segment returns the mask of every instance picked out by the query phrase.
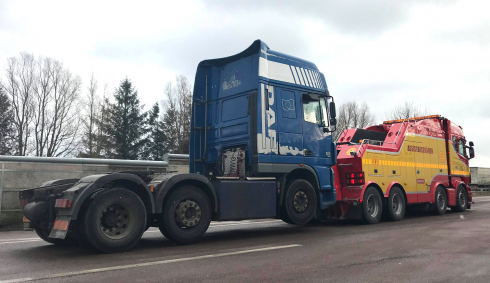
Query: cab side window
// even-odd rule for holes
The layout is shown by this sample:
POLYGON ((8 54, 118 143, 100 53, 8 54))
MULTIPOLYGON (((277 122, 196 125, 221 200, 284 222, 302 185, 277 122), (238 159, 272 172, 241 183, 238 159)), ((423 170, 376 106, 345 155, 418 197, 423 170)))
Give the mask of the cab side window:
POLYGON ((464 141, 463 139, 459 139, 459 154, 463 156, 466 156, 465 152, 464 141))
POLYGON ((458 148, 457 137, 453 136, 452 141, 453 139, 453 146, 455 151, 458 152, 458 148))
POLYGON ((322 112, 321 106, 319 100, 315 100, 303 99, 303 106, 304 120, 307 122, 314 123, 319 125, 323 125, 322 112))

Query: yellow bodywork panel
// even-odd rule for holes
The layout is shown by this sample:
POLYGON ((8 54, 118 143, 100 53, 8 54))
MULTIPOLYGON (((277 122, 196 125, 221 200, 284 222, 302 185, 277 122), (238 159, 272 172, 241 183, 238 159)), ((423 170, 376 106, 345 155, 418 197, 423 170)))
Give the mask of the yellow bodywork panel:
MULTIPOLYGON (((432 179, 437 175, 447 175, 448 171, 445 152, 446 148, 444 139, 412 134, 407 134, 399 152, 395 153, 367 149, 363 156, 362 162, 364 171, 366 175, 366 181, 372 181, 378 184, 385 194, 390 183, 395 181, 401 184, 407 193, 426 193, 429 191, 432 179)), ((451 162, 455 164, 453 171, 460 173, 459 175, 469 176, 469 168, 458 157, 451 145, 451 162)))

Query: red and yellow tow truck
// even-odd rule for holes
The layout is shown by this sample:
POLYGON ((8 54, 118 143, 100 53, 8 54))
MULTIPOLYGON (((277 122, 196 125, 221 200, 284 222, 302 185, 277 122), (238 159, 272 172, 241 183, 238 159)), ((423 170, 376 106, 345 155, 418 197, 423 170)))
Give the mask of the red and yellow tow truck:
POLYGON ((360 216, 368 223, 379 223, 382 210, 394 221, 401 220, 404 216, 407 205, 423 204, 434 209, 437 214, 445 214, 447 207, 459 212, 470 208, 472 200, 470 181, 469 159, 474 157, 473 141, 467 144, 462 128, 441 115, 433 115, 412 118, 386 121, 379 125, 370 126, 363 129, 346 129, 339 137, 337 144, 338 163, 334 168, 336 175, 335 186, 337 193, 337 203, 328 211, 332 216, 348 217, 360 216))

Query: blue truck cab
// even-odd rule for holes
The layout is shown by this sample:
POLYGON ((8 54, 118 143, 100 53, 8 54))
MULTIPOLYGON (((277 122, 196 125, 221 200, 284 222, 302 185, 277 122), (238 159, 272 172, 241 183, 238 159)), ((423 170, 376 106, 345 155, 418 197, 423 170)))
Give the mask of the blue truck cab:
POLYGON ((330 95, 323 75, 313 63, 271 50, 264 42, 257 40, 243 52, 230 57, 203 61, 198 65, 193 92, 190 143, 190 174, 159 174, 155 176, 150 172, 117 172, 87 176, 80 179, 50 180, 36 188, 23 190, 19 196, 24 212, 24 229, 34 229, 43 240, 56 245, 72 240, 84 242, 103 252, 120 252, 133 248, 148 227, 158 227, 165 237, 177 243, 191 243, 198 240, 207 230, 212 220, 220 221, 265 218, 279 218, 290 224, 305 224, 318 217, 337 200, 332 167, 336 162, 336 146, 331 136, 336 127, 335 104, 330 95))
MULTIPOLYGON (((264 41, 258 40, 243 52, 229 57, 203 61, 198 65, 194 87, 190 143, 190 172, 203 175, 222 188, 226 181, 225 193, 233 189, 233 185, 239 180, 244 183, 252 183, 252 188, 267 180, 274 180, 273 194, 266 193, 267 189, 254 191, 252 195, 263 200, 262 192, 271 197, 267 206, 276 210, 277 215, 266 215, 268 217, 280 215, 289 184, 296 179, 302 179, 311 184, 317 195, 318 209, 325 209, 335 203, 334 174, 331 167, 336 164, 336 147, 332 134, 335 129, 335 105, 332 98, 329 94, 324 76, 312 62, 271 50, 264 41)), ((241 196, 249 194, 245 192, 235 192, 241 196)), ((254 207, 246 207, 250 212, 254 207)), ((264 215, 251 215, 256 218, 264 215)), ((225 198, 229 201, 230 195, 225 198)), ((219 198, 221 191, 217 193, 219 198)))

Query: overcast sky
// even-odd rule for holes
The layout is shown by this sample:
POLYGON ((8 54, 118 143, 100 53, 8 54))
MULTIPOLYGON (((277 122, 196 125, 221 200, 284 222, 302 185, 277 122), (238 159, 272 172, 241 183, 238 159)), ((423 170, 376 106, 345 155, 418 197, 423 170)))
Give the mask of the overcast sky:
POLYGON ((421 108, 429 108, 433 114, 442 114, 463 127, 467 139, 474 141, 477 157, 469 165, 490 167, 490 148, 486 146, 490 141, 490 16, 490 0, 440 1, 306 1, 282 0, 260 1, 220 1, 216 0, 200 1, 12 1, 0 0, 0 78, 3 74, 7 58, 24 51, 61 60, 73 72, 82 77, 85 93, 88 79, 93 71, 101 86, 106 82, 112 91, 126 75, 138 90, 143 103, 149 106, 163 98, 163 86, 181 73, 193 81, 197 65, 201 60, 229 56, 244 50, 256 39, 262 39, 274 50, 306 59, 315 63, 324 74, 330 91, 339 104, 349 100, 366 101, 375 114, 377 123, 384 120, 388 108, 409 99, 421 108))

